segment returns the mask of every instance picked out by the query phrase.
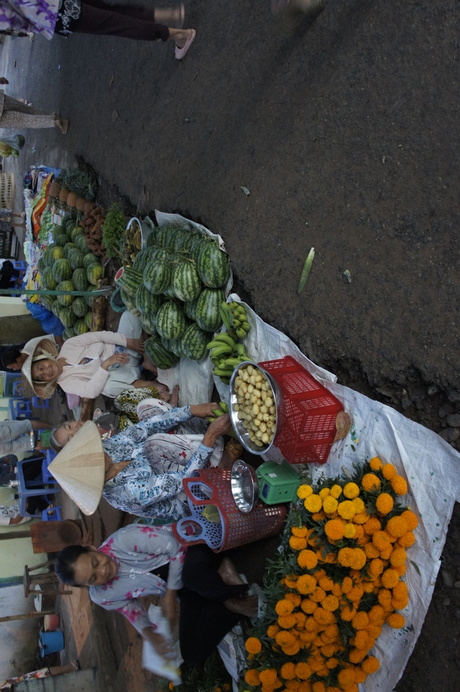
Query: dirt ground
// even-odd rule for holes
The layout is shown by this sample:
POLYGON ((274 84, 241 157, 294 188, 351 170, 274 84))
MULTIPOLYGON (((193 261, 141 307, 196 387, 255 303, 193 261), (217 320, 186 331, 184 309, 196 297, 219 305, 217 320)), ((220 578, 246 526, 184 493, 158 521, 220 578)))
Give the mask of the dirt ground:
MULTIPOLYGON (((8 93, 28 99, 46 111, 58 110, 72 122, 65 138, 55 131, 29 131, 18 169, 22 173, 30 163, 69 167, 79 154, 122 194, 129 211, 179 211, 223 235, 233 264, 238 290, 265 320, 288 334, 312 360, 338 374, 340 382, 388 404, 438 433, 459 450, 460 410, 458 254, 459 94, 458 44, 460 3, 423 0, 395 3, 366 0, 330 0, 315 24, 303 23, 292 37, 283 35, 271 14, 268 0, 256 2, 186 1, 187 25, 197 29, 197 39, 183 63, 174 61, 173 46, 87 36, 55 37, 52 41, 19 39, 5 44, 0 65, 11 83, 8 93), (306 290, 298 297, 297 287, 303 263, 312 246, 317 253, 306 290)), ((459 689, 458 641, 460 630, 460 513, 456 505, 434 596, 418 645, 397 688, 398 692, 459 689)))

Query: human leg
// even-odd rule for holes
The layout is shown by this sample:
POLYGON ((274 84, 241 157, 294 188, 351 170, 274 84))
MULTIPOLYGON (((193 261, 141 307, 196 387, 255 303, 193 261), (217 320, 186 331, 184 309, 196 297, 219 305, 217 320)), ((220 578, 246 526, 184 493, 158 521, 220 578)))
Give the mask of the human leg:
POLYGON ((136 40, 155 41, 166 41, 169 37, 169 31, 167 27, 154 21, 154 16, 152 12, 148 13, 144 10, 127 6, 111 6, 100 0, 83 0, 81 6, 81 15, 74 25, 72 30, 76 33, 81 33, 117 36, 136 40))

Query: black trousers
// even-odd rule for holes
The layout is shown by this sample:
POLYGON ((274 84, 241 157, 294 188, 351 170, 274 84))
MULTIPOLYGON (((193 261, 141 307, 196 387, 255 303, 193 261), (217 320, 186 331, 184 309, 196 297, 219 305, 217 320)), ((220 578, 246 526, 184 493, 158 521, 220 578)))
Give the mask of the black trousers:
POLYGON ((127 5, 110 5, 101 0, 82 0, 80 18, 72 23, 72 32, 80 33, 118 36, 137 40, 154 41, 166 41, 169 37, 169 31, 167 27, 154 21, 154 13, 153 8, 148 10, 127 5))
POLYGON ((182 573, 183 587, 180 592, 180 612, 179 635, 181 652, 185 662, 192 664, 200 664, 207 658, 225 635, 239 620, 241 616, 228 610, 223 604, 226 599, 244 594, 250 586, 246 584, 240 585, 229 585, 225 584, 217 571, 223 556, 216 554, 204 544, 188 547, 182 573))

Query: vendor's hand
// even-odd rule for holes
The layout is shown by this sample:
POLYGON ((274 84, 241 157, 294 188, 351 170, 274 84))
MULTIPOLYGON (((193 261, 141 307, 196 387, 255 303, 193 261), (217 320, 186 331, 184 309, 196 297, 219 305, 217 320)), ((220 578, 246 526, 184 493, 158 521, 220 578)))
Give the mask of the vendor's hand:
POLYGON ((127 348, 135 351, 140 353, 144 353, 144 339, 127 339, 127 348))
POLYGON ((210 425, 203 438, 202 443, 209 447, 213 447, 220 436, 231 433, 232 427, 231 420, 229 414, 225 414, 215 419, 210 425))
POLYGON ((125 353, 116 353, 102 362, 101 367, 106 370, 113 365, 117 363, 125 364, 129 362, 129 356, 125 353))
POLYGON ((156 632, 150 627, 143 628, 142 634, 143 638, 150 642, 153 646, 158 654, 164 658, 174 658, 174 652, 170 645, 164 637, 156 632))
POLYGON ((169 588, 160 602, 161 609, 164 616, 168 619, 170 626, 172 632, 174 632, 177 624, 178 624, 179 610, 179 602, 177 598, 177 592, 169 588))
POLYGON ((219 408, 219 404, 213 402, 209 403, 196 405, 190 405, 191 415, 202 418, 208 418, 213 416, 213 410, 219 408))
POLYGON ((178 406, 179 398, 179 385, 176 384, 173 388, 168 398, 168 400, 164 398, 160 395, 161 396, 159 397, 164 399, 162 400, 169 401, 170 405, 174 408, 178 406))

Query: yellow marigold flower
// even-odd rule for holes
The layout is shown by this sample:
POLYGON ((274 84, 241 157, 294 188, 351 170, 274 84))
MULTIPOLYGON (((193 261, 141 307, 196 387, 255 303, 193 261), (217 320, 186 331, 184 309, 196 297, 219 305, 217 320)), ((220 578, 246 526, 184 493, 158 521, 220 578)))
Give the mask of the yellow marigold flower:
POLYGON ((259 675, 260 681, 262 685, 273 686, 277 683, 277 672, 274 668, 269 668, 264 670, 260 671, 259 675))
POLYGON ((292 633, 285 630, 280 630, 275 636, 275 640, 278 645, 282 647, 293 646, 296 642, 296 637, 292 633))
POLYGON ((364 546, 364 550, 368 559, 370 560, 379 557, 380 553, 376 546, 371 542, 369 542, 364 546))
POLYGON ((365 659, 362 663, 362 668, 367 674, 371 674, 376 672, 380 668, 380 664, 377 658, 373 656, 369 656, 369 657, 365 659))
POLYGON ((301 576, 297 579, 296 590, 301 594, 308 594, 313 593, 317 585, 316 579, 310 575, 306 574, 301 576))
POLYGON ((390 563, 393 567, 397 567, 403 565, 406 560, 406 552, 404 548, 400 547, 395 547, 390 557, 390 563))
POLYGON ((381 523, 378 518, 374 517, 370 517, 365 523, 363 529, 364 527, 364 531, 367 535, 371 536, 377 531, 381 530, 381 523))
POLYGON ((347 597, 356 605, 360 600, 363 595, 364 591, 364 590, 361 584, 354 584, 351 590, 348 592, 347 597))
POLYGON ((310 599, 315 601, 319 603, 325 598, 326 594, 324 590, 320 587, 318 585, 310 596, 310 599))
POLYGON ((322 500, 320 496, 316 494, 309 494, 304 501, 305 510, 306 508, 310 512, 314 513, 320 511, 322 507, 322 500))
POLYGON ((354 664, 358 664, 366 657, 367 653, 367 649, 363 649, 355 648, 350 651, 348 658, 350 662, 354 664))
POLYGON ((376 508, 379 514, 385 516, 391 512, 394 505, 394 501, 392 496, 388 493, 383 492, 379 494, 376 501, 376 508))
POLYGON ((326 686, 324 682, 320 681, 317 681, 312 684, 311 688, 312 692, 326 692, 326 686))
POLYGON ((360 491, 359 487, 356 483, 352 482, 347 482, 349 483, 346 483, 343 489, 343 493, 346 498, 351 500, 351 499, 355 498, 359 495, 360 491))
POLYGON ((397 571, 397 572, 400 577, 404 575, 406 572, 407 571, 406 564, 401 565, 393 568, 397 571))
POLYGON ((300 662, 295 665, 295 674, 299 680, 306 680, 310 677, 312 673, 312 669, 311 668, 307 663, 303 662, 300 662))
POLYGON ((315 553, 311 550, 307 549, 308 550, 303 550, 298 554, 297 558, 297 562, 300 567, 304 569, 309 570, 314 569, 318 563, 318 559, 315 553))
POLYGON ((307 614, 312 614, 317 607, 319 607, 317 603, 309 599, 303 599, 300 606, 302 611, 307 614))
POLYGON ((324 529, 328 539, 334 541, 343 539, 344 533, 344 523, 341 519, 335 518, 337 519, 331 519, 324 524, 324 529))
POLYGON ((353 670, 350 666, 350 668, 344 668, 339 672, 338 677, 338 681, 342 687, 346 688, 354 682, 354 675, 353 670))
POLYGON ((385 531, 375 531, 372 536, 372 543, 377 547, 379 551, 382 550, 390 545, 389 536, 385 531))
POLYGON ((381 550, 380 551, 380 555, 381 559, 385 560, 389 560, 390 557, 392 552, 392 546, 390 543, 389 545, 381 550))
POLYGON ((293 526, 292 525, 291 530, 292 535, 301 538, 306 538, 308 534, 308 530, 307 527, 303 526, 293 526))
POLYGON ((396 494, 401 496, 406 494, 408 491, 408 485, 406 480, 400 475, 397 475, 389 480, 393 490, 396 494))
POLYGON ((344 532, 344 537, 347 538, 354 538, 356 534, 356 529, 355 525, 351 523, 346 523, 348 524, 345 524, 343 532, 344 532))
POLYGON ((339 550, 337 558, 339 564, 345 567, 351 567, 353 562, 354 552, 353 548, 346 547, 339 550))
POLYGON ((322 607, 326 610, 330 612, 333 612, 338 609, 339 605, 339 599, 335 596, 332 594, 328 594, 323 600, 321 604, 322 607))
POLYGON ((379 558, 374 558, 369 562, 369 566, 368 567, 370 576, 374 579, 379 576, 383 572, 384 568, 384 564, 382 560, 379 558))
POLYGON ((361 483, 363 489, 367 492, 374 490, 378 490, 380 488, 381 482, 379 478, 375 474, 371 473, 368 473, 363 476, 361 483))
POLYGON ((294 627, 296 623, 296 620, 294 615, 290 614, 288 615, 282 615, 278 616, 277 621, 280 626, 281 627, 285 629, 290 629, 294 627))
POLYGON ((401 516, 405 519, 407 525, 408 531, 413 531, 418 525, 418 518, 417 516, 412 510, 408 509, 403 512, 401 516))
POLYGON ((359 497, 355 497, 351 499, 355 507, 356 514, 366 513, 366 507, 364 501, 359 497))
POLYGON ((324 500, 330 493, 330 488, 326 487, 324 488, 322 488, 318 493, 320 497, 324 500))
POLYGON ((370 610, 368 614, 369 621, 373 624, 378 624, 382 625, 385 620, 385 612, 383 608, 380 604, 375 604, 370 610))
MULTIPOLYGON (((354 616, 357 613, 356 609, 349 605, 345 605, 341 610, 340 613, 341 619, 347 621, 351 621, 354 616)), ((390 600, 391 598, 391 593, 390 595, 390 600)))
POLYGON ((382 574, 382 584, 386 589, 390 589, 394 588, 397 584, 399 580, 399 576, 394 569, 389 568, 385 570, 382 574))
MULTIPOLYGON (((369 618, 367 613, 363 611, 358 611, 351 621, 353 627, 357 630, 361 630, 367 627, 369 623, 369 618)), ((362 648, 361 646, 357 648, 362 648)))
POLYGON ((259 671, 255 669, 250 669, 245 672, 245 679, 246 683, 254 687, 258 686, 260 682, 259 671))
POLYGON ((382 469, 382 473, 383 475, 386 480, 389 480, 398 474, 395 466, 391 463, 387 463, 383 465, 382 469))
POLYGON ((273 624, 267 627, 267 634, 270 638, 274 639, 276 635, 280 630, 280 629, 279 625, 275 624, 273 624))
POLYGON ((412 531, 408 531, 408 532, 399 538, 397 542, 401 547, 406 548, 410 547, 414 544, 415 540, 415 537, 412 531))
POLYGON ((286 615, 291 614, 294 608, 294 604, 290 600, 286 599, 280 599, 275 606, 275 610, 278 615, 286 615))
POLYGON ((319 586, 325 591, 331 591, 334 585, 334 583, 332 579, 326 575, 324 575, 318 578, 317 574, 316 576, 317 576, 319 586))
POLYGON ((370 458, 369 465, 372 471, 378 471, 382 468, 382 464, 381 460, 377 457, 370 458))
POLYGON ((331 487, 330 491, 330 495, 335 498, 339 498, 342 493, 342 488, 340 485, 336 484, 335 484, 331 487))
POLYGON ((262 649, 262 645, 259 639, 255 637, 250 637, 246 640, 245 645, 245 647, 248 652, 252 654, 256 654, 260 653, 262 649))
POLYGON ((365 629, 357 630, 354 640, 354 645, 357 649, 366 650, 366 651, 370 648, 369 643, 370 643, 368 634, 365 629))
POLYGON ((298 607, 300 605, 301 601, 302 600, 300 595, 299 594, 291 593, 286 593, 284 598, 287 600, 291 601, 293 603, 294 607, 298 607))
POLYGON ((301 484, 297 490, 297 495, 299 498, 304 500, 313 493, 313 489, 311 485, 305 484, 301 484))
POLYGON ((353 555, 351 567, 355 570, 361 570, 366 563, 366 555, 364 551, 360 548, 355 548, 353 551, 353 555))
POLYGON ((295 550, 299 551, 304 549, 307 545, 307 541, 305 537, 290 536, 289 540, 289 544, 292 550, 295 550))
POLYGON ((337 509, 338 503, 336 498, 334 498, 331 494, 323 499, 323 510, 326 515, 335 513, 337 509))
POLYGON ((291 680, 295 678, 296 676, 295 670, 295 666, 293 662, 288 662, 284 664, 283 664, 280 671, 281 677, 285 680, 291 680))
POLYGON ((339 503, 337 509, 338 514, 344 519, 349 520, 353 518, 356 513, 355 507, 352 501, 347 500, 339 503))
POLYGON ((394 537, 399 538, 403 536, 407 531, 407 524, 405 519, 402 515, 400 516, 395 516, 390 518, 387 523, 385 529, 387 533, 394 537))

